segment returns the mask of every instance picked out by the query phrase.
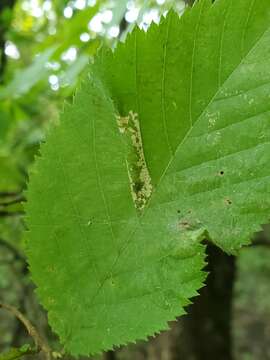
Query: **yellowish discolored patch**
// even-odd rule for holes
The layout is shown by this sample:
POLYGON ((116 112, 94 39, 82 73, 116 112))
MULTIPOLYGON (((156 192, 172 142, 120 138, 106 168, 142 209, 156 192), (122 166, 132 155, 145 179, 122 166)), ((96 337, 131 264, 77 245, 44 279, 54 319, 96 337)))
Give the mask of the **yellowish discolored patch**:
POLYGON ((127 136, 129 144, 131 145, 131 149, 127 163, 128 172, 133 200, 135 205, 138 210, 142 210, 145 206, 151 196, 153 188, 151 182, 151 178, 147 166, 144 154, 138 114, 130 111, 128 115, 123 117, 117 115, 117 123, 121 134, 125 134, 127 136))

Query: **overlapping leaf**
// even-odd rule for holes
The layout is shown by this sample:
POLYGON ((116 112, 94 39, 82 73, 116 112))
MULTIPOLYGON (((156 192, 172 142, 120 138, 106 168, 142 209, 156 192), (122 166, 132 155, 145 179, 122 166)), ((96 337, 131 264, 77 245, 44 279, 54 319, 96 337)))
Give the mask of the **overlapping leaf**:
POLYGON ((31 176, 27 209, 29 231, 27 235, 28 258, 41 301, 48 310, 51 324, 59 335, 67 350, 74 354, 94 353, 147 336, 166 328, 168 321, 183 313, 183 308, 202 285, 203 278, 204 252, 200 241, 206 236, 228 252, 234 252, 242 245, 248 243, 252 233, 260 229, 260 224, 268 222, 270 208, 269 164, 270 158, 270 87, 269 83, 270 55, 270 5, 268 0, 218 0, 213 6, 210 0, 202 0, 180 18, 172 12, 158 25, 153 25, 147 33, 135 29, 124 44, 120 44, 114 53, 105 49, 101 51, 71 106, 66 107, 60 126, 51 131, 31 176), (148 204, 142 206, 140 196, 148 204))

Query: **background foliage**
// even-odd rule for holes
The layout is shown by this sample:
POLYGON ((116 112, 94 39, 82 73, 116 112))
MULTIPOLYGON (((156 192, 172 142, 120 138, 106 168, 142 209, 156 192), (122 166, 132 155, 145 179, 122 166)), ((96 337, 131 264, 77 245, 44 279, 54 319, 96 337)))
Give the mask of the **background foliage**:
MULTIPOLYGON (((181 14, 186 4, 182 1, 144 0, 129 1, 123 0, 76 0, 72 1, 60 0, 18 0, 16 1, 4 1, 0 8, 0 50, 1 54, 0 73, 0 257, 0 301, 12 304, 21 309, 37 326, 40 332, 57 347, 57 342, 47 325, 46 315, 37 303, 22 249, 22 236, 23 224, 21 218, 23 212, 21 202, 26 184, 28 171, 50 124, 58 121, 58 112, 62 110, 63 101, 71 101, 73 92, 88 63, 93 57, 103 41, 113 47, 117 38, 124 38, 136 20, 142 27, 147 28, 151 21, 158 21, 161 14, 165 12, 172 6, 181 14)), ((256 247, 242 250, 238 259, 238 270, 233 302, 233 320, 234 352, 237 360, 262 359, 270 359, 270 347, 268 343, 270 332, 270 287, 268 279, 270 274, 268 242, 267 228, 258 238, 256 247)), ((178 359, 182 340, 181 325, 172 324, 172 330, 160 336, 146 345, 143 343, 119 350, 116 354, 108 353, 103 356, 108 359, 178 359)), ((30 341, 22 325, 8 314, 0 311, 0 352, 12 346, 19 346, 30 341)))

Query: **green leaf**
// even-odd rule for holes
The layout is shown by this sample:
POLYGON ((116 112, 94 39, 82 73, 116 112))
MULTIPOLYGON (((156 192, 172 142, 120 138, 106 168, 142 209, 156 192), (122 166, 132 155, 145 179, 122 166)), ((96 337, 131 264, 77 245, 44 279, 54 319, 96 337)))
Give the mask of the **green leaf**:
POLYGON ((81 54, 75 62, 68 67, 66 71, 60 78, 60 82, 61 86, 70 86, 75 84, 81 72, 85 69, 87 64, 89 63, 89 59, 87 55, 83 54, 81 54))
POLYGON ((6 352, 1 354, 0 352, 0 360, 11 360, 20 359, 24 357, 24 356, 36 354, 37 352, 37 350, 33 348, 28 344, 26 344, 18 348, 13 348, 6 352))
POLYGON ((139 217, 133 203, 126 164, 127 149, 121 137, 116 120, 115 109, 104 87, 99 81, 92 79, 83 84, 74 101, 74 105, 65 109, 65 126, 60 126, 53 130, 49 136, 47 145, 42 150, 43 156, 33 171, 39 175, 33 175, 29 192, 27 209, 31 231, 28 235, 28 252, 34 280, 38 283, 43 283, 39 288, 39 295, 46 308, 50 308, 50 322, 60 335, 65 346, 73 354, 95 352, 109 348, 113 345, 143 337, 167 326, 167 321, 184 312, 183 307, 189 303, 187 299, 195 295, 205 276, 199 272, 204 264, 202 247, 196 239, 190 244, 185 239, 178 245, 177 213, 172 215, 170 210, 165 217, 161 208, 155 208, 148 212, 148 217, 143 220, 139 217), (47 281, 45 287, 41 278, 47 281), (153 237, 153 229, 158 229, 153 237), (78 118, 80 125, 73 120, 78 118), (175 283, 181 285, 175 289, 175 283), (178 252, 174 252, 176 244, 178 252))
POLYGON ((187 10, 181 20, 172 12, 159 27, 153 25, 147 34, 137 29, 128 39, 127 44, 120 44, 114 54, 105 50, 96 62, 95 69, 105 81, 121 114, 126 114, 131 110, 139 115, 146 161, 153 184, 159 186, 160 201, 176 200, 179 204, 183 220, 199 221, 205 225, 212 240, 228 252, 234 252, 243 244, 249 242, 250 235, 260 229, 259 224, 267 222, 269 217, 269 200, 266 196, 268 179, 268 142, 269 137, 268 118, 268 50, 267 46, 270 14, 268 1, 239 1, 235 3, 223 0, 211 5, 211 1, 201 1, 191 10, 187 10), (192 215, 188 213, 192 208, 192 215))
POLYGON ((58 27, 58 30, 55 35, 49 35, 41 44, 37 44, 37 51, 44 51, 49 47, 55 46, 57 43, 57 49, 53 56, 56 60, 60 58, 61 54, 72 45, 74 46, 79 45, 81 47, 80 34, 88 30, 88 24, 91 19, 96 15, 100 8, 104 0, 96 2, 98 3, 94 6, 91 6, 79 11, 77 11, 71 19, 65 19, 64 17, 58 27))
POLYGON ((270 169, 269 124, 270 5, 268 0, 216 1, 213 6, 210 0, 202 0, 180 18, 173 11, 158 25, 152 25, 147 33, 136 28, 123 44, 119 44, 115 52, 104 48, 100 53, 75 98, 72 106, 66 106, 60 125, 51 131, 33 170, 29 187, 27 210, 27 250, 33 278, 37 285, 40 300, 49 312, 50 322, 67 350, 75 355, 94 353, 149 336, 167 328, 167 322, 184 313, 184 308, 203 284, 204 249, 200 242, 206 237, 228 252, 235 252, 244 244, 248 243, 252 233, 260 229, 260 224, 268 222, 270 210, 269 183, 270 169))
POLYGON ((18 166, 14 160, 14 159, 9 156, 0 154, 0 192, 16 192, 21 190, 23 181, 23 177, 19 170, 18 166))
POLYGON ((45 67, 45 65, 50 59, 57 47, 51 47, 46 50, 38 56, 36 58, 31 65, 24 69, 18 70, 14 77, 11 81, 6 87, 0 88, 0 99, 11 98, 16 98, 21 96, 25 94, 34 86, 40 81, 45 78, 48 73, 45 67))

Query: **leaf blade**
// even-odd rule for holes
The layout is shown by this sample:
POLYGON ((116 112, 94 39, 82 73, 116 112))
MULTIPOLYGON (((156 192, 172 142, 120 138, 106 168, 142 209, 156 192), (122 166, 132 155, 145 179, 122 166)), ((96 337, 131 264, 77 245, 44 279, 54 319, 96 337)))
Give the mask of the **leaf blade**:
POLYGON ((42 157, 35 166, 37 174, 32 176, 27 211, 29 217, 28 254, 34 279, 39 286, 39 297, 49 312, 50 322, 59 334, 66 348, 75 355, 93 353, 145 337, 167 327, 166 322, 183 313, 183 308, 203 283, 204 249, 200 242, 206 235, 227 252, 235 252, 242 245, 247 243, 251 234, 269 217, 270 208, 268 183, 269 141, 270 134, 267 99, 269 92, 268 82, 264 83, 268 73, 269 29, 270 8, 267 1, 240 0, 236 3, 221 0, 212 5, 209 0, 199 2, 180 19, 172 12, 160 26, 153 25, 147 34, 137 29, 112 53, 104 49, 90 69, 91 75, 76 96, 74 105, 65 111, 60 127, 52 132, 42 150, 42 157), (135 164, 129 161, 129 149, 117 125, 117 119, 125 117, 131 112, 139 118, 145 160, 154 186, 152 197, 140 215, 136 210, 130 189, 129 168, 135 164), (232 29, 231 24, 239 14, 243 15, 232 29), (230 48, 232 43, 241 44, 239 51, 230 48), (38 229, 42 226, 47 230, 41 236, 38 229), (207 62, 203 57, 210 52, 212 56, 207 62), (209 31, 214 25, 216 37, 209 31), (43 181, 49 173, 51 182, 43 181), (46 250, 49 257, 41 255, 46 250), (40 203, 47 205, 40 210, 40 203), (187 31, 195 28, 194 34, 187 31), (65 322, 66 314, 71 317, 65 322))

